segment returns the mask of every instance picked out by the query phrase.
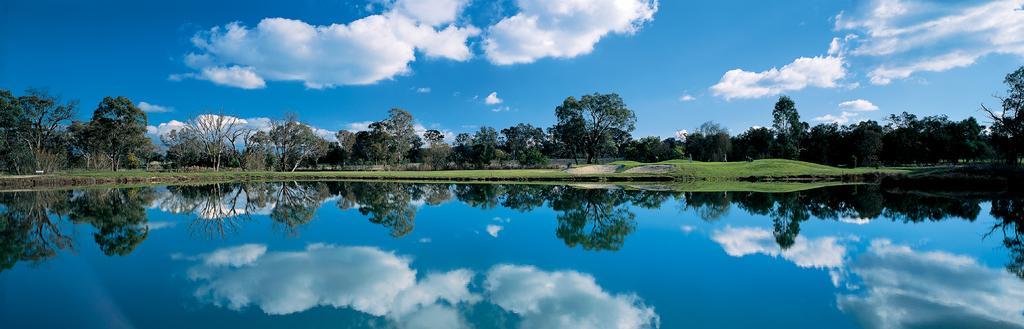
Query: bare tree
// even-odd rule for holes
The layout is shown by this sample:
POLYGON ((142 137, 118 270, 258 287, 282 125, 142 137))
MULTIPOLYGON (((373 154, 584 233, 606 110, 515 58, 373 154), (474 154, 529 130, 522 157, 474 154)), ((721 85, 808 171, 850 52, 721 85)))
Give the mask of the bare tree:
POLYGON ((241 119, 221 113, 217 114, 202 114, 192 119, 187 123, 185 128, 195 135, 200 143, 203 151, 212 159, 215 171, 219 171, 225 153, 229 150, 234 150, 236 141, 244 133, 242 125, 244 123, 241 119))

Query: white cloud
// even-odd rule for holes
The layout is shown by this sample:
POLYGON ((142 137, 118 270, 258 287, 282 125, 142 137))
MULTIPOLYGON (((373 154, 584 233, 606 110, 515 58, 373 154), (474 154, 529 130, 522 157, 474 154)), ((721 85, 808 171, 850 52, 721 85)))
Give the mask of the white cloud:
POLYGON ((966 53, 957 51, 955 52, 931 58, 918 59, 914 62, 907 64, 894 66, 884 65, 877 67, 868 73, 871 83, 878 85, 886 85, 897 79, 904 79, 910 77, 913 73, 920 72, 940 72, 955 68, 966 67, 974 64, 976 60, 981 56, 976 53, 966 53))
POLYGON ((369 131, 370 129, 370 125, 374 123, 374 121, 361 121, 359 122, 353 122, 348 124, 346 130, 353 131, 351 132, 369 131))
POLYGON ((753 254, 762 254, 774 257, 780 256, 784 259, 788 260, 800 267, 809 268, 841 268, 846 256, 846 247, 839 243, 839 238, 829 236, 813 239, 809 239, 803 236, 797 236, 794 243, 790 248, 783 250, 779 247, 774 238, 771 231, 758 228, 741 228, 727 227, 712 233, 712 240, 720 244, 727 254, 734 257, 741 257, 753 254))
MULTIPOLYGON (((265 245, 248 245, 220 249, 197 257, 177 255, 171 258, 197 262, 189 270, 189 278, 200 285, 193 294, 198 298, 235 311, 254 306, 271 315, 293 314, 317 307, 347 308, 374 316, 387 318, 397 328, 468 328, 466 320, 458 310, 461 305, 478 303, 483 298, 469 289, 474 273, 464 269, 428 274, 419 279, 416 271, 410 267, 411 260, 373 247, 348 247, 313 243, 303 250, 288 252, 268 252, 265 245)), ((652 307, 644 305, 638 296, 627 294, 611 294, 600 287, 592 276, 574 271, 543 271, 531 266, 497 265, 488 270, 483 286, 488 301, 504 310, 519 315, 523 328, 647 328, 659 326, 659 318, 652 307)))
POLYGON ((766 71, 758 72, 752 72, 739 69, 734 69, 725 73, 719 82, 711 87, 713 94, 728 100, 739 98, 757 98, 775 95, 785 92, 802 90, 808 87, 829 88, 836 88, 841 86, 840 81, 846 77, 847 73, 844 57, 829 55, 830 56, 802 57, 797 59, 781 68, 772 68, 766 71))
POLYGON ((493 237, 496 238, 498 237, 498 233, 504 229, 504 227, 500 225, 488 224, 486 228, 487 233, 493 237))
POLYGON ((684 102, 688 102, 696 100, 696 97, 695 97, 691 95, 687 94, 682 96, 679 98, 679 101, 684 102))
POLYGON ((153 104, 144 101, 138 102, 139 109, 147 113, 162 113, 171 112, 174 110, 173 107, 164 106, 153 104))
POLYGON ((516 0, 519 11, 516 15, 504 18, 488 28, 483 43, 486 56, 492 63, 503 65, 533 62, 543 57, 570 58, 589 53, 602 38, 611 33, 629 35, 639 30, 644 23, 651 21, 658 8, 658 0, 584 0, 562 1, 534 0, 516 0))
POLYGON ((618 328, 622 329, 659 327, 660 320, 653 307, 645 306, 637 295, 612 295, 597 284, 592 276, 574 271, 543 271, 531 266, 505 265, 496 265, 488 271, 484 286, 490 301, 505 310, 515 313, 521 317, 520 327, 545 329, 550 328, 618 328))
POLYGON ((502 106, 500 107, 492 108, 491 111, 496 113, 505 112, 511 111, 511 108, 508 106, 502 106))
POLYGON ((415 89, 415 91, 418 93, 429 93, 431 92, 431 88, 427 87, 420 87, 415 89))
POLYGON ((828 114, 820 116, 813 118, 813 120, 819 122, 836 123, 841 125, 849 123, 854 120, 859 121, 865 120, 859 116, 862 113, 846 111, 842 111, 839 115, 828 114))
POLYGON ((453 22, 458 16, 469 2, 469 0, 399 0, 394 4, 396 11, 401 13, 418 21, 432 26, 436 26, 453 22))
POLYGON ((192 42, 199 52, 186 54, 185 63, 197 70, 198 74, 171 75, 171 80, 189 77, 209 80, 218 84, 248 89, 263 88, 266 80, 277 81, 302 81, 306 87, 317 89, 345 85, 365 85, 409 73, 409 63, 416 60, 418 52, 430 57, 464 61, 472 57, 466 40, 480 33, 476 27, 451 24, 439 29, 433 26, 451 21, 464 6, 465 1, 437 0, 423 2, 411 1, 400 1, 390 10, 381 14, 368 16, 345 24, 313 25, 298 20, 282 18, 265 18, 252 28, 234 22, 194 35, 192 42), (420 10, 422 6, 429 6, 429 10, 420 10))
POLYGON ((213 82, 217 84, 245 89, 260 89, 265 88, 266 84, 263 78, 256 74, 252 67, 243 67, 235 65, 228 67, 208 67, 202 68, 199 78, 213 82))
POLYGON ((842 102, 837 106, 841 111, 838 115, 828 114, 813 118, 814 121, 821 122, 828 122, 840 124, 846 124, 852 122, 858 122, 868 120, 861 115, 865 112, 879 111, 879 107, 869 101, 861 99, 852 100, 842 102))
POLYGON ((153 126, 154 125, 147 126, 147 133, 152 136, 158 137, 166 134, 173 130, 179 130, 183 128, 186 124, 183 122, 175 120, 170 120, 170 121, 158 124, 159 125, 153 126))
POLYGON ((739 228, 727 227, 712 233, 712 240, 720 244, 728 255, 735 257, 742 257, 754 254, 761 254, 773 257, 781 257, 802 268, 826 269, 833 285, 838 287, 846 274, 845 264, 847 252, 847 247, 840 243, 840 239, 832 236, 810 239, 803 236, 797 236, 791 246, 784 250, 777 244, 771 231, 758 228, 739 228))
POLYGON ((869 101, 862 99, 856 99, 854 100, 846 101, 839 103, 838 107, 842 110, 857 111, 865 112, 870 111, 875 111, 879 110, 879 107, 869 101))
POLYGON ((176 226, 177 222, 169 221, 150 221, 145 225, 149 231, 154 231, 164 229, 172 228, 176 226))
POLYGON ((493 92, 487 95, 485 99, 485 104, 492 105, 500 104, 504 100, 498 97, 496 92, 493 92))
POLYGON ((860 256, 852 263, 849 272, 858 276, 864 289, 858 294, 837 294, 837 306, 844 312, 853 314, 861 326, 875 328, 915 328, 937 326, 956 328, 1020 328, 1024 320, 1024 281, 1003 270, 986 267, 973 258, 944 252, 924 252, 883 240, 872 241, 867 253, 860 256))
MULTIPOLYGON (((375 316, 385 317, 403 328, 422 328, 426 327, 467 328, 464 320, 455 308, 458 304, 476 302, 481 297, 470 292, 468 286, 473 275, 471 271, 461 269, 442 273, 432 273, 419 280, 408 259, 373 247, 348 247, 314 244, 301 251, 289 252, 269 252, 252 257, 253 253, 242 248, 228 248, 215 251, 210 255, 221 255, 227 259, 245 259, 244 266, 223 266, 235 264, 205 261, 190 269, 190 278, 202 284, 195 292, 195 297, 207 300, 216 305, 236 310, 252 305, 271 315, 291 314, 320 306, 348 308, 375 316)), ((255 245, 265 251, 265 246, 255 245)))
POLYGON ((980 58, 992 54, 1024 55, 1024 0, 1001 0, 986 2, 965 2, 961 3, 932 1, 876 0, 859 12, 838 14, 836 18, 836 29, 853 31, 863 36, 851 50, 852 55, 876 58, 884 62, 868 74, 872 83, 882 85, 888 84, 897 79, 905 79, 918 72, 939 72, 972 65, 980 58))
POLYGON ((219 249, 212 252, 201 257, 204 265, 216 267, 226 266, 233 267, 240 267, 251 263, 266 253, 267 249, 266 245, 254 244, 241 245, 241 246, 219 249))

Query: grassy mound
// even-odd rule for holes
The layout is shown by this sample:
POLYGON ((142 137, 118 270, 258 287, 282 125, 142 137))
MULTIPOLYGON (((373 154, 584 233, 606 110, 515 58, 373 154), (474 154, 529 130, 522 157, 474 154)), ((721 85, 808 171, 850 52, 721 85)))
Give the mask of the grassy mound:
POLYGON ((738 179, 748 177, 782 178, 787 177, 825 177, 874 173, 902 173, 906 171, 895 169, 858 168, 840 168, 800 161, 779 159, 766 159, 747 162, 703 162, 684 160, 672 160, 649 164, 632 161, 618 161, 611 164, 621 165, 626 169, 649 165, 671 165, 675 167, 675 171, 670 174, 674 176, 717 180, 738 179))

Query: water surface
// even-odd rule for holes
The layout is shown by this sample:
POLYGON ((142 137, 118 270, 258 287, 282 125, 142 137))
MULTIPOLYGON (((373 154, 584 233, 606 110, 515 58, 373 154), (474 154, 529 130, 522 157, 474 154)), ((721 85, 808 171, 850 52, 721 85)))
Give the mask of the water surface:
POLYGON ((677 192, 638 187, 470 184, 466 185, 338 182, 283 182, 0 193, 0 328, 516 328, 1024 328, 1024 199, 998 195, 951 195, 928 193, 887 193, 872 185, 841 186, 789 193, 719 192, 677 192))

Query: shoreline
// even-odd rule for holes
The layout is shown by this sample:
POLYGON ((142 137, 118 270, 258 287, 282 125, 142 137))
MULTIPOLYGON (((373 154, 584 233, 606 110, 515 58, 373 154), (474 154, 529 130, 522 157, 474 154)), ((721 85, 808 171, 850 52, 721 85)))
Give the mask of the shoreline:
POLYGON ((0 191, 35 189, 142 185, 163 185, 250 182, 295 181, 353 181, 436 182, 469 183, 647 183, 678 184, 697 183, 705 185, 719 183, 796 183, 801 184, 824 183, 879 183, 883 178, 895 174, 878 172, 828 175, 817 174, 791 175, 753 175, 730 177, 708 177, 659 174, 623 174, 619 173, 584 175, 572 175, 560 171, 542 170, 516 171, 494 170, 463 170, 459 171, 430 171, 426 172, 406 171, 339 172, 331 171, 307 172, 205 172, 157 173, 130 171, 94 173, 65 173, 46 175, 18 176, 0 176, 0 191))

